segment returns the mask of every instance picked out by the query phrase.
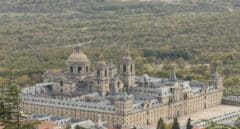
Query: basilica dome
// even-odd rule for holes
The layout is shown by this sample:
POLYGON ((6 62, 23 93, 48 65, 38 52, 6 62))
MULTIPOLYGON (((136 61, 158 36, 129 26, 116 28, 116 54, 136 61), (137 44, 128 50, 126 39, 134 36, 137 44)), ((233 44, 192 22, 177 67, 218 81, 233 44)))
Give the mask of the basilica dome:
POLYGON ((123 59, 123 63, 131 63, 133 61, 131 57, 129 56, 124 56, 123 59))
POLYGON ((82 51, 81 52, 79 48, 76 48, 75 52, 71 54, 67 61, 69 62, 78 63, 84 63, 87 62, 85 63, 89 62, 89 60, 86 54, 85 55, 82 51))

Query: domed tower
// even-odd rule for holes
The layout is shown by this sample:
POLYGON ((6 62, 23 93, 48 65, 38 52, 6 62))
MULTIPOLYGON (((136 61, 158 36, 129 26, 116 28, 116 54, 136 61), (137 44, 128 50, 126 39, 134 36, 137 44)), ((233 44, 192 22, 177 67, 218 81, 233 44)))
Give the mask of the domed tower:
POLYGON ((126 86, 127 91, 128 91, 132 88, 130 87, 134 87, 135 85, 135 63, 132 59, 129 54, 129 49, 128 49, 125 56, 124 56, 122 60, 122 64, 120 66, 120 71, 121 79, 124 83, 125 88, 126 86))
POLYGON ((75 46, 75 51, 71 54, 66 63, 68 71, 69 74, 73 76, 78 76, 82 77, 88 73, 90 72, 90 62, 87 56, 81 51, 79 46, 77 46, 76 48, 75 46))
POLYGON ((95 87, 95 90, 101 93, 102 96, 104 96, 108 93, 110 92, 109 85, 109 70, 105 61, 104 62, 104 58, 102 54, 99 59, 99 60, 95 66, 95 79, 94 83, 95 87))

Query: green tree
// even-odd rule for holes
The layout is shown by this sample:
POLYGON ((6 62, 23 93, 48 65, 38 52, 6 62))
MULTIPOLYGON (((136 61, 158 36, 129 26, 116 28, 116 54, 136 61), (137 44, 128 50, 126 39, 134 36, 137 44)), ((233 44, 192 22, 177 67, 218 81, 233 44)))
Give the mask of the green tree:
POLYGON ((157 124, 157 128, 155 129, 165 129, 165 125, 162 118, 160 118, 157 124))
POLYGON ((71 129, 71 128, 70 124, 67 124, 65 128, 66 129, 71 129))
POLYGON ((171 121, 171 123, 167 123, 166 125, 166 129, 171 129, 173 124, 171 121))
POLYGON ((19 104, 20 102, 19 93, 20 95, 20 90, 17 85, 15 81, 11 80, 13 81, 5 82, 1 89, 5 92, 4 93, 1 97, 0 106, 0 122, 1 120, 4 124, 4 129, 35 129, 37 124, 39 124, 39 121, 35 121, 28 123, 20 123, 20 119, 21 117, 19 104))
POLYGON ((4 91, 4 95, 3 93, 1 101, 0 116, 0 120, 5 121, 11 120, 15 120, 20 117, 19 109, 19 105, 20 101, 19 96, 20 91, 17 86, 12 80, 11 82, 5 83, 4 82, 4 87, 3 85, 2 90, 4 91))
POLYGON ((78 125, 76 125, 74 129, 87 129, 78 125))
POLYGON ((20 129, 19 119, 20 115, 19 110, 19 99, 18 94, 19 96, 19 90, 16 85, 13 81, 9 81, 11 82, 5 82, 2 87, 3 94, 1 98, 0 117, 0 121, 3 121, 5 126, 5 129, 13 129, 17 128, 20 129))
POLYGON ((177 116, 176 118, 174 118, 172 129, 180 129, 180 125, 178 121, 178 120, 177 116))
POLYGON ((191 118, 188 118, 187 124, 186 127, 188 129, 192 129, 193 127, 191 124, 191 118))

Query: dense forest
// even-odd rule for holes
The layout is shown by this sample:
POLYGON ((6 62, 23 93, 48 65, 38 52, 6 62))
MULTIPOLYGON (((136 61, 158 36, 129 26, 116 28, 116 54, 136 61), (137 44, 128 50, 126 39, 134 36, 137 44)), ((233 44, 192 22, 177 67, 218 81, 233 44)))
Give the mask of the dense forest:
POLYGON ((83 44, 82 50, 89 55, 92 63, 96 62, 100 53, 103 53, 107 61, 112 60, 117 66, 125 52, 127 44, 130 46, 130 53, 136 61, 136 70, 138 75, 145 73, 155 76, 162 77, 168 77, 172 71, 176 71, 178 78, 189 80, 198 80, 209 81, 211 72, 216 66, 224 79, 224 83, 226 87, 226 94, 235 94, 240 95, 240 53, 240 0, 154 0, 150 1, 130 0, 126 1, 116 0, 0 0, 0 81, 7 79, 11 76, 15 76, 18 82, 23 85, 36 83, 41 81, 41 74, 47 70, 51 70, 58 71, 64 69, 65 62, 72 50, 74 45, 83 44))

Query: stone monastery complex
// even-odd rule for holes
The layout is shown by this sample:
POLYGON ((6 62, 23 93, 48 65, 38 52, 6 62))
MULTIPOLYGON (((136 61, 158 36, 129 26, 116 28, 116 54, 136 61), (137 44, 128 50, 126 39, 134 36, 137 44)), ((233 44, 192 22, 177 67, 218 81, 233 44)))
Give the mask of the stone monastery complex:
POLYGON ((76 47, 74 52, 70 56, 66 62, 67 71, 59 72, 45 72, 43 76, 44 82, 33 87, 24 88, 22 91, 22 95, 23 109, 24 113, 42 113, 52 115, 58 115, 67 117, 82 118, 89 119, 97 123, 99 120, 108 122, 110 127, 120 127, 124 125, 131 126, 145 126, 147 125, 155 127, 160 117, 166 120, 185 115, 194 112, 216 106, 221 104, 223 93, 223 79, 216 70, 211 77, 211 82, 208 83, 204 82, 179 80, 174 73, 168 78, 160 78, 150 77, 145 74, 141 76, 136 76, 135 71, 135 62, 127 52, 118 67, 111 63, 106 63, 103 56, 100 56, 98 62, 96 63, 93 71, 90 70, 90 62, 87 56, 80 49, 80 47, 76 47))

